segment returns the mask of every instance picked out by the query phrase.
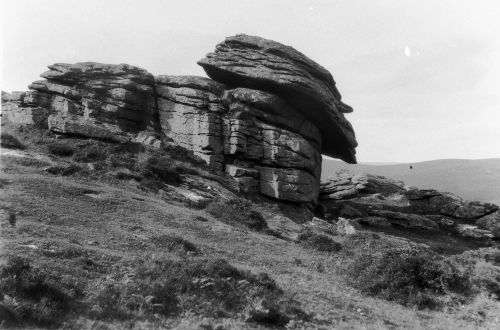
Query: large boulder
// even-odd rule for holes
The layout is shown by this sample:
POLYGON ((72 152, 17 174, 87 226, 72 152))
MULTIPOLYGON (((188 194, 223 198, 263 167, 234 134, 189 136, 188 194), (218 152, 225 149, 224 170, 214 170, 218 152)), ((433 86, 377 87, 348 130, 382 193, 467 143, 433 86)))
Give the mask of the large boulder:
POLYGON ((352 163, 356 163, 355 150, 357 144, 352 126, 345 118, 343 114, 353 109, 343 103, 332 76, 328 71, 295 49, 277 42, 258 37, 240 34, 229 38, 217 45, 215 52, 208 54, 198 62, 204 69, 209 77, 230 86, 251 88, 270 92, 279 96, 289 104, 293 104, 297 110, 320 130, 322 139, 322 153, 352 163))
POLYGON ((406 191, 403 183, 381 176, 366 174, 339 173, 337 176, 328 178, 322 181, 320 185, 320 198, 325 199, 340 200, 369 195, 372 194, 379 194, 386 196, 393 194, 402 194, 406 191))
POLYGON ((266 220, 268 228, 274 231, 279 233, 284 238, 292 241, 296 241, 302 229, 301 225, 296 223, 287 217, 281 215, 277 215, 266 220))
POLYGON ((30 89, 37 91, 49 100, 47 107, 50 113, 48 120, 49 129, 57 133, 76 135, 122 142, 133 140, 140 132, 150 132, 153 136, 158 132, 157 113, 154 94, 154 79, 152 75, 143 69, 125 64, 114 65, 91 62, 67 64, 60 63, 48 66, 50 70, 40 75, 47 80, 36 81, 29 85, 30 89))

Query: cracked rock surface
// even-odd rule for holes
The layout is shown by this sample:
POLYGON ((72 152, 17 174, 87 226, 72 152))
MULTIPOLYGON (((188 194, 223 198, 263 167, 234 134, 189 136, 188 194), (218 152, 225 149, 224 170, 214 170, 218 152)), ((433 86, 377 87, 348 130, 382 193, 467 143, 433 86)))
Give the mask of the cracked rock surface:
POLYGON ((145 70, 128 64, 108 64, 85 62, 72 64, 58 63, 48 66, 49 70, 40 75, 45 79, 32 82, 27 92, 2 93, 3 124, 32 125, 48 129, 57 134, 72 135, 122 143, 137 142, 154 147, 169 144, 178 145, 191 151, 215 170, 226 172, 233 177, 242 192, 259 193, 275 199, 300 203, 316 202, 320 196, 321 154, 326 154, 354 164, 356 142, 353 129, 343 115, 353 110, 343 103, 332 76, 328 71, 295 49, 267 39, 238 34, 217 45, 215 52, 209 54, 199 62, 210 78, 190 76, 153 75, 145 70))
POLYGON ((259 37, 241 34, 228 38, 216 46, 215 52, 208 54, 197 63, 204 68, 208 76, 229 86, 236 86, 262 90, 278 95, 297 108, 297 110, 320 130, 323 143, 323 154, 338 158, 350 163, 356 163, 355 148, 357 144, 352 126, 344 117, 344 113, 352 112, 352 108, 342 102, 334 80, 330 72, 295 49, 277 42, 259 37))

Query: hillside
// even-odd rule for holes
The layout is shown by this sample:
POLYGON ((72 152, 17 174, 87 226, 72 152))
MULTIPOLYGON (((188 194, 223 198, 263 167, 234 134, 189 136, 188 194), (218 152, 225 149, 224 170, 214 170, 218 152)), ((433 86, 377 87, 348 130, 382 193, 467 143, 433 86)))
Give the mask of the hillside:
POLYGON ((471 242, 418 230, 392 229, 385 233, 379 230, 320 220, 307 221, 311 216, 303 208, 271 199, 237 193, 230 177, 210 171, 191 154, 180 149, 165 149, 159 154, 155 150, 82 139, 61 139, 47 132, 23 129, 2 134, 1 177, 2 250, 0 320, 5 327, 51 327, 77 329, 254 329, 281 328, 294 329, 333 328, 346 329, 497 328, 500 306, 497 299, 498 249, 486 241, 471 242), (432 284, 437 275, 441 284, 432 284), (303 225, 287 220, 287 215, 303 225), (443 256, 433 251, 449 251, 443 256))
POLYGON ((500 158, 493 159, 468 160, 462 159, 448 159, 428 161, 409 164, 397 164, 383 165, 361 164, 353 165, 338 161, 324 158, 322 168, 322 178, 334 175, 337 171, 345 169, 354 173, 360 172, 381 175, 397 180, 402 180, 408 185, 415 186, 421 188, 432 188, 441 191, 451 192, 464 198, 470 200, 476 200, 500 204, 500 158), (409 169, 411 164, 414 169, 409 169))

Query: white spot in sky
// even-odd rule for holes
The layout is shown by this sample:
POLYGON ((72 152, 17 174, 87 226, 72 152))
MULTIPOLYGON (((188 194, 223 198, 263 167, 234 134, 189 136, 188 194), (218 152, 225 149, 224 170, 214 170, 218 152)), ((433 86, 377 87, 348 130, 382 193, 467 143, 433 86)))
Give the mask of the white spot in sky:
POLYGON ((311 11, 315 10, 315 7, 314 6, 310 6, 309 9, 311 11))
POLYGON ((407 45, 404 50, 405 55, 408 57, 410 57, 411 53, 410 49, 407 45))

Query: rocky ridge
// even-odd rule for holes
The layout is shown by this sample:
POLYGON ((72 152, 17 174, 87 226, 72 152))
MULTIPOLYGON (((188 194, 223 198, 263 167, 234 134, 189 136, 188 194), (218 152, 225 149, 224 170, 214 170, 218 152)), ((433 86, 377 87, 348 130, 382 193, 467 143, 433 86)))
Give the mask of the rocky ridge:
POLYGON ((382 228, 391 226, 413 230, 442 231, 458 236, 480 239, 500 238, 500 214, 499 207, 495 204, 464 200, 452 194, 440 192, 432 189, 421 189, 406 186, 401 182, 378 176, 366 174, 353 174, 342 172, 335 176, 321 182, 319 208, 324 218, 333 220, 339 217, 351 219, 364 226, 382 228))
POLYGON ((322 153, 354 163, 356 142, 353 129, 343 115, 353 109, 343 103, 332 76, 328 71, 293 48, 268 39, 238 34, 217 45, 215 52, 198 61, 211 79, 193 76, 155 76, 140 68, 126 64, 113 65, 90 62, 49 65, 49 71, 40 74, 45 79, 32 82, 27 92, 2 93, 2 124, 29 125, 46 128, 55 133, 85 137, 122 143, 137 142, 156 147, 166 144, 175 144, 190 150, 216 170, 224 171, 235 178, 241 191, 261 194, 280 200, 302 203, 315 202, 319 196, 322 153))

